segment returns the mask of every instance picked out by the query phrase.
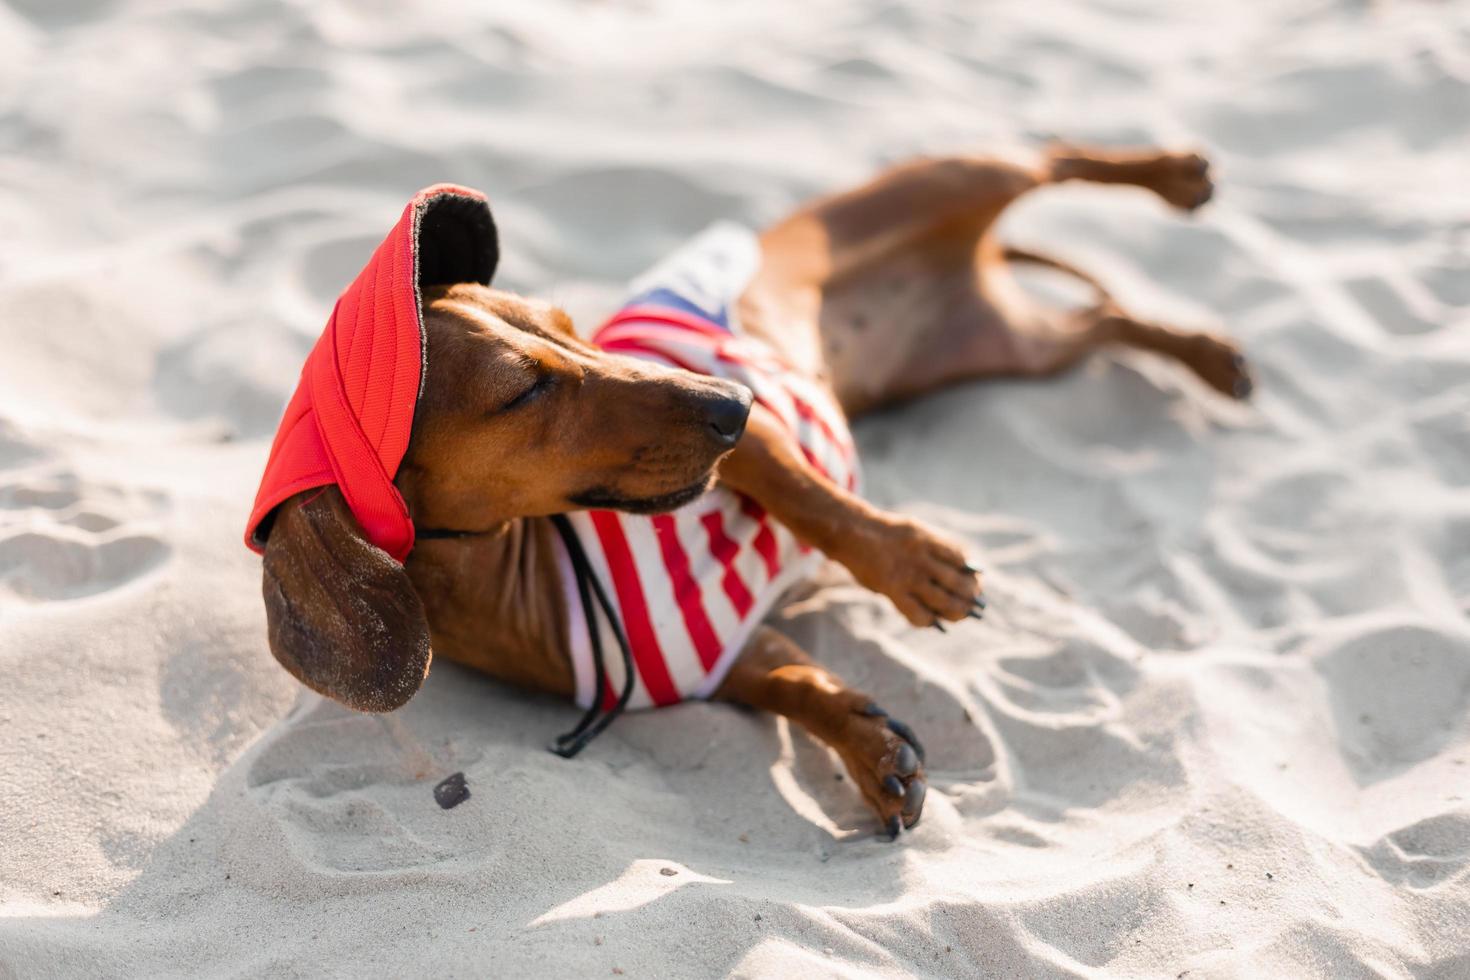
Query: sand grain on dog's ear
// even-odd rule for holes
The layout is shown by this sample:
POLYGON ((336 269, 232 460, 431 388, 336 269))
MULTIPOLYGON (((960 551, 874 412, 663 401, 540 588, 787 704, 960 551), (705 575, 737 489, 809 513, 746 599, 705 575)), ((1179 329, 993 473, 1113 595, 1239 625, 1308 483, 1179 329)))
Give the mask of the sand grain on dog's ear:
MULTIPOLYGON (((0 22, 0 977, 548 976, 1321 977, 1470 978, 1470 262, 1466 246, 1470 8, 1466 4, 860 0, 838 3, 318 3, 11 0, 0 22), (496 283, 563 303, 584 331, 622 299, 623 284, 715 218, 763 226, 813 194, 837 191, 912 153, 997 152, 1052 134, 1082 141, 1200 146, 1212 159, 1217 198, 1186 220, 1138 190, 1067 185, 1033 195, 1005 216, 1004 237, 1091 269, 1142 315, 1228 331, 1251 357, 1258 391, 1248 407, 1211 397, 1174 365, 1129 351, 1101 354, 1060 380, 959 386, 858 426, 869 495, 966 539, 985 565, 989 610, 945 633, 914 631, 840 572, 778 624, 923 737, 929 790, 922 825, 887 845, 831 754, 787 723, 713 704, 628 716, 571 762, 544 749, 579 713, 442 663, 404 709, 361 716, 307 692, 269 656, 257 558, 239 540, 272 433, 334 299, 415 189, 445 179, 489 192, 506 254, 496 283), (446 811, 434 791, 452 773, 471 794, 446 811)), ((904 326, 865 319, 864 336, 904 326)))

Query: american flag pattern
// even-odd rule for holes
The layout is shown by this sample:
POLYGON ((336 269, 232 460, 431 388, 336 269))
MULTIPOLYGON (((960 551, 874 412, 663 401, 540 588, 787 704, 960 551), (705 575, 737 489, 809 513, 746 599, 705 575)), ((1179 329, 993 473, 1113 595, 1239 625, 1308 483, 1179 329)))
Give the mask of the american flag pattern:
MULTIPOLYGON (((718 486, 697 500, 670 514, 641 516, 609 511, 579 511, 568 516, 591 565, 614 604, 632 651, 637 678, 629 708, 664 706, 713 694, 757 625, 780 595, 811 571, 822 559, 750 498, 718 486)), ((715 226, 634 285, 634 298, 592 335, 592 341, 604 349, 744 384, 787 428, 809 462, 832 483, 856 492, 859 479, 855 449, 845 418, 826 388, 785 364, 771 347, 741 332, 732 307, 759 263, 759 243, 749 230, 725 224, 715 226)), ((590 707, 596 694, 590 639, 570 563, 562 556, 579 705, 590 707)), ((609 655, 603 705, 613 704, 625 681, 620 658, 609 655)), ((618 650, 610 626, 599 617, 604 651, 618 650)))

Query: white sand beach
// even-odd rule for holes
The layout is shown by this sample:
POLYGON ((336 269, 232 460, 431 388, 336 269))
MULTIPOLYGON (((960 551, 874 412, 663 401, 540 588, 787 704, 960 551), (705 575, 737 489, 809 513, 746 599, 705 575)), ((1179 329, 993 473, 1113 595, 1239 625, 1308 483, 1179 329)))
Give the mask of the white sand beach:
POLYGON ((1291 0, 1269 4, 1046 0, 690 3, 547 0, 518 4, 144 0, 9 0, 0 21, 0 978, 662 976, 1470 979, 1470 5, 1419 0, 1291 0), (356 715, 301 688, 267 650, 258 561, 239 541, 272 432, 333 301, 418 187, 448 179, 489 193, 504 246, 499 284, 560 302, 588 329, 620 299, 624 283, 716 218, 764 225, 807 196, 842 187, 910 154, 1034 146, 1047 139, 1204 147, 1216 165, 1216 202, 1184 219, 1141 191, 1070 186, 1035 195, 1007 217, 1008 236, 1089 268, 1143 314, 1229 330, 1253 359, 1259 392, 1248 406, 1225 403, 1176 366, 1134 352, 1099 356, 1065 379, 962 386, 858 426, 870 497, 964 536, 984 563, 991 614, 947 632, 917 631, 841 574, 784 613, 783 627, 925 736, 932 782, 922 825, 889 845, 827 751, 782 721, 705 703, 627 716, 574 762, 545 751, 578 711, 439 662, 417 698, 391 716, 356 715), (433 785, 462 770, 473 796, 451 811, 434 804, 433 785))

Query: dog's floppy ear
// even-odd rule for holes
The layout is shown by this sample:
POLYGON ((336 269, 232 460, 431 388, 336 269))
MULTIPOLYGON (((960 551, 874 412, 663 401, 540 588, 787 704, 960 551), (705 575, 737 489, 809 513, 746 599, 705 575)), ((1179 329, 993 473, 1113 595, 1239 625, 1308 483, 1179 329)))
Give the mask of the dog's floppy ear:
POLYGON ((399 708, 417 692, 428 671, 432 654, 425 611, 403 567, 364 537, 338 487, 330 486, 291 497, 275 511, 264 553, 263 589, 272 654, 289 672, 313 690, 359 711, 382 712, 399 708))

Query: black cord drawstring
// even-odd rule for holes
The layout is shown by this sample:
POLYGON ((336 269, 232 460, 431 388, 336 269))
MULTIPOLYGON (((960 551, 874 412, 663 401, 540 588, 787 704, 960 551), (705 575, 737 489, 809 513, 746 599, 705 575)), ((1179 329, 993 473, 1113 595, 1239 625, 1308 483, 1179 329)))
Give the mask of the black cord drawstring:
MULTIPOLYGON (((592 650, 595 672, 593 701, 574 729, 557 737, 548 748, 563 758, 573 758, 599 735, 623 712, 633 693, 635 676, 630 645, 605 590, 592 569, 579 539, 565 515, 551 515, 551 520, 567 549, 576 579, 592 650), (623 662, 625 682, 618 700, 605 714, 601 712, 607 685, 607 673, 601 634, 596 621, 596 608, 593 603, 593 594, 607 619, 619 646, 623 662)), ((482 532, 430 528, 416 529, 416 538, 432 540, 470 537, 482 532)))
POLYGON ((575 562, 573 566, 580 602, 586 619, 593 656, 594 671, 593 692, 593 702, 574 730, 557 737, 557 743, 565 743, 578 737, 593 723, 604 699, 607 677, 600 635, 596 630, 590 613, 594 610, 587 580, 580 572, 575 562))
POLYGON ((564 758, 572 758, 611 724, 624 710, 633 693, 635 678, 631 649, 620 622, 602 585, 592 569, 579 539, 564 514, 550 517, 565 545, 570 556, 586 621, 595 667, 595 692, 591 704, 576 727, 571 731, 557 737, 550 747, 551 751, 564 758), (607 711, 599 716, 606 689, 606 670, 602 641, 589 591, 589 584, 611 627, 621 651, 625 678, 623 689, 617 702, 607 711))

